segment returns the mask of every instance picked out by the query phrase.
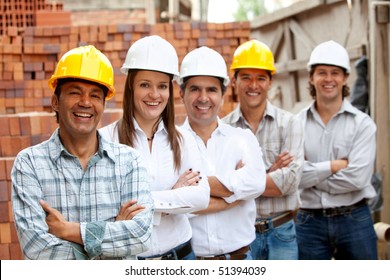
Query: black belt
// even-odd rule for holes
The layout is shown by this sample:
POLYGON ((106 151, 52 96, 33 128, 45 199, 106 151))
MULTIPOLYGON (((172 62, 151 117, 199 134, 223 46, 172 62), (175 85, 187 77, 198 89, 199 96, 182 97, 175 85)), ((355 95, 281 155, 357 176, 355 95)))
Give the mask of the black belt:
POLYGON ((245 246, 235 251, 225 254, 218 255, 210 257, 206 257, 196 256, 197 260, 244 260, 246 257, 246 255, 250 248, 249 246, 245 246))
POLYGON ((138 259, 141 260, 181 260, 192 252, 192 249, 191 240, 189 240, 180 247, 176 249, 173 249, 163 254, 149 257, 143 257, 139 256, 138 259))
POLYGON ((267 231, 272 228, 275 228, 293 219, 293 215, 292 212, 288 212, 287 214, 283 214, 276 217, 272 219, 269 219, 258 222, 256 222, 255 227, 257 232, 262 233, 266 232, 267 231))
POLYGON ((367 203, 366 199, 363 199, 349 206, 343 206, 331 208, 315 209, 302 208, 298 209, 301 210, 305 212, 308 212, 316 216, 323 216, 327 217, 332 216, 339 216, 343 215, 350 214, 352 210, 367 205, 367 203))

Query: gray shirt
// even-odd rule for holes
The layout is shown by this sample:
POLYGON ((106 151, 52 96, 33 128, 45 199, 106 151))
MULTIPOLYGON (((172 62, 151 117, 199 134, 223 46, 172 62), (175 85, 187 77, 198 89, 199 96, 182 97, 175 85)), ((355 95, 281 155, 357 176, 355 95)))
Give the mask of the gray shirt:
POLYGON ((300 185, 300 194, 302 202, 302 208, 326 208, 351 205, 359 201, 364 198, 371 198, 375 196, 375 190, 371 184, 371 180, 376 152, 376 126, 372 119, 366 114, 353 107, 345 98, 338 113, 333 116, 326 126, 321 119, 316 109, 314 103, 309 107, 300 112, 299 116, 305 124, 305 144, 304 146, 305 158, 304 168, 300 185), (348 159, 348 167, 332 175, 331 168, 331 161, 338 159, 348 159))

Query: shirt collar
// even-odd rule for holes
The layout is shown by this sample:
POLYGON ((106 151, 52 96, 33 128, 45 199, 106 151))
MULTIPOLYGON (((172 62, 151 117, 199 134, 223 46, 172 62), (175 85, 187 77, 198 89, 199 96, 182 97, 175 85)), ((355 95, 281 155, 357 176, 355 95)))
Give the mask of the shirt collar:
MULTIPOLYGON (((163 121, 161 118, 158 124, 157 130, 156 130, 155 134, 160 133, 160 131, 162 131, 166 133, 167 134, 168 134, 163 121)), ((136 119, 134 118, 133 117, 134 122, 134 126, 136 131, 142 132, 144 135, 145 133, 139 125, 136 119)))
MULTIPOLYGON (((226 135, 228 127, 228 125, 222 122, 220 118, 218 116, 217 118, 218 125, 217 128, 211 133, 213 134, 217 132, 219 132, 224 135, 226 135)), ((187 116, 186 118, 183 124, 182 123, 182 128, 186 129, 192 133, 194 135, 196 134, 192 129, 189 123, 188 118, 187 116)))
MULTIPOLYGON (((239 121, 246 122, 241 110, 241 108, 239 105, 232 111, 231 116, 231 122, 234 123, 238 123, 239 121)), ((276 109, 269 100, 265 101, 267 102, 265 110, 263 119, 267 116, 271 117, 273 119, 277 118, 276 117, 276 109)))
MULTIPOLYGON (((337 114, 349 113, 355 115, 357 114, 358 109, 353 106, 346 98, 344 98, 341 106, 337 114)), ((317 115, 318 113, 315 107, 316 102, 313 102, 309 108, 308 107, 308 112, 309 110, 312 114, 316 113, 317 115)))
MULTIPOLYGON (((55 163, 58 160, 61 155, 66 155, 71 157, 75 156, 70 153, 69 153, 62 143, 59 136, 59 128, 57 128, 52 135, 48 141, 49 143, 49 155, 55 163)), ((97 131, 98 142, 99 142, 97 155, 98 154, 101 158, 106 154, 111 159, 115 162, 115 158, 113 150, 109 142, 106 140, 101 136, 99 131, 97 131)))

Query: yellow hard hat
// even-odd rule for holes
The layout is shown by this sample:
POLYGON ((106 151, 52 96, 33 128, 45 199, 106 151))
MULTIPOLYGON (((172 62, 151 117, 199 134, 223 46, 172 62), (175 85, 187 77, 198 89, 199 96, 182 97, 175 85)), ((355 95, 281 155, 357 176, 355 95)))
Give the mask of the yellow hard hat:
POLYGON ((113 68, 109 60, 106 56, 93 46, 89 45, 75 48, 64 54, 57 65, 54 73, 48 81, 49 86, 53 91, 56 88, 58 79, 69 78, 76 78, 95 82, 108 88, 108 93, 106 97, 106 101, 115 95, 114 80, 114 73, 113 68))
POLYGON ((276 74, 276 69, 274 63, 274 59, 273 54, 269 47, 265 44, 257 40, 251 40, 242 44, 238 47, 234 53, 233 60, 231 67, 232 70, 240 69, 245 68, 250 68, 267 70, 271 72, 271 74, 276 74))

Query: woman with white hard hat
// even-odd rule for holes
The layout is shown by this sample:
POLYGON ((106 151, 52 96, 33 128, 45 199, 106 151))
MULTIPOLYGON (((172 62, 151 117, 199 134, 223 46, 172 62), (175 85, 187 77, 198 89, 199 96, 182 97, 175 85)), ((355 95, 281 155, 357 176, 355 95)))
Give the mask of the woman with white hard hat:
MULTIPOLYGON (((131 146, 140 151, 145 159, 150 176, 151 188, 155 211, 151 247, 149 251, 140 255, 137 259, 196 259, 191 245, 192 231, 186 214, 208 207, 209 200, 209 188, 206 176, 203 180, 200 172, 201 160, 194 139, 186 132, 175 126, 173 81, 178 75, 178 56, 173 46, 163 38, 154 35, 142 38, 135 42, 129 49, 124 63, 120 71, 127 75, 124 91, 123 110, 123 116, 120 120, 100 129, 101 133, 110 140, 131 146)), ((128 208, 131 213, 133 207, 137 207, 136 203, 128 208)))

